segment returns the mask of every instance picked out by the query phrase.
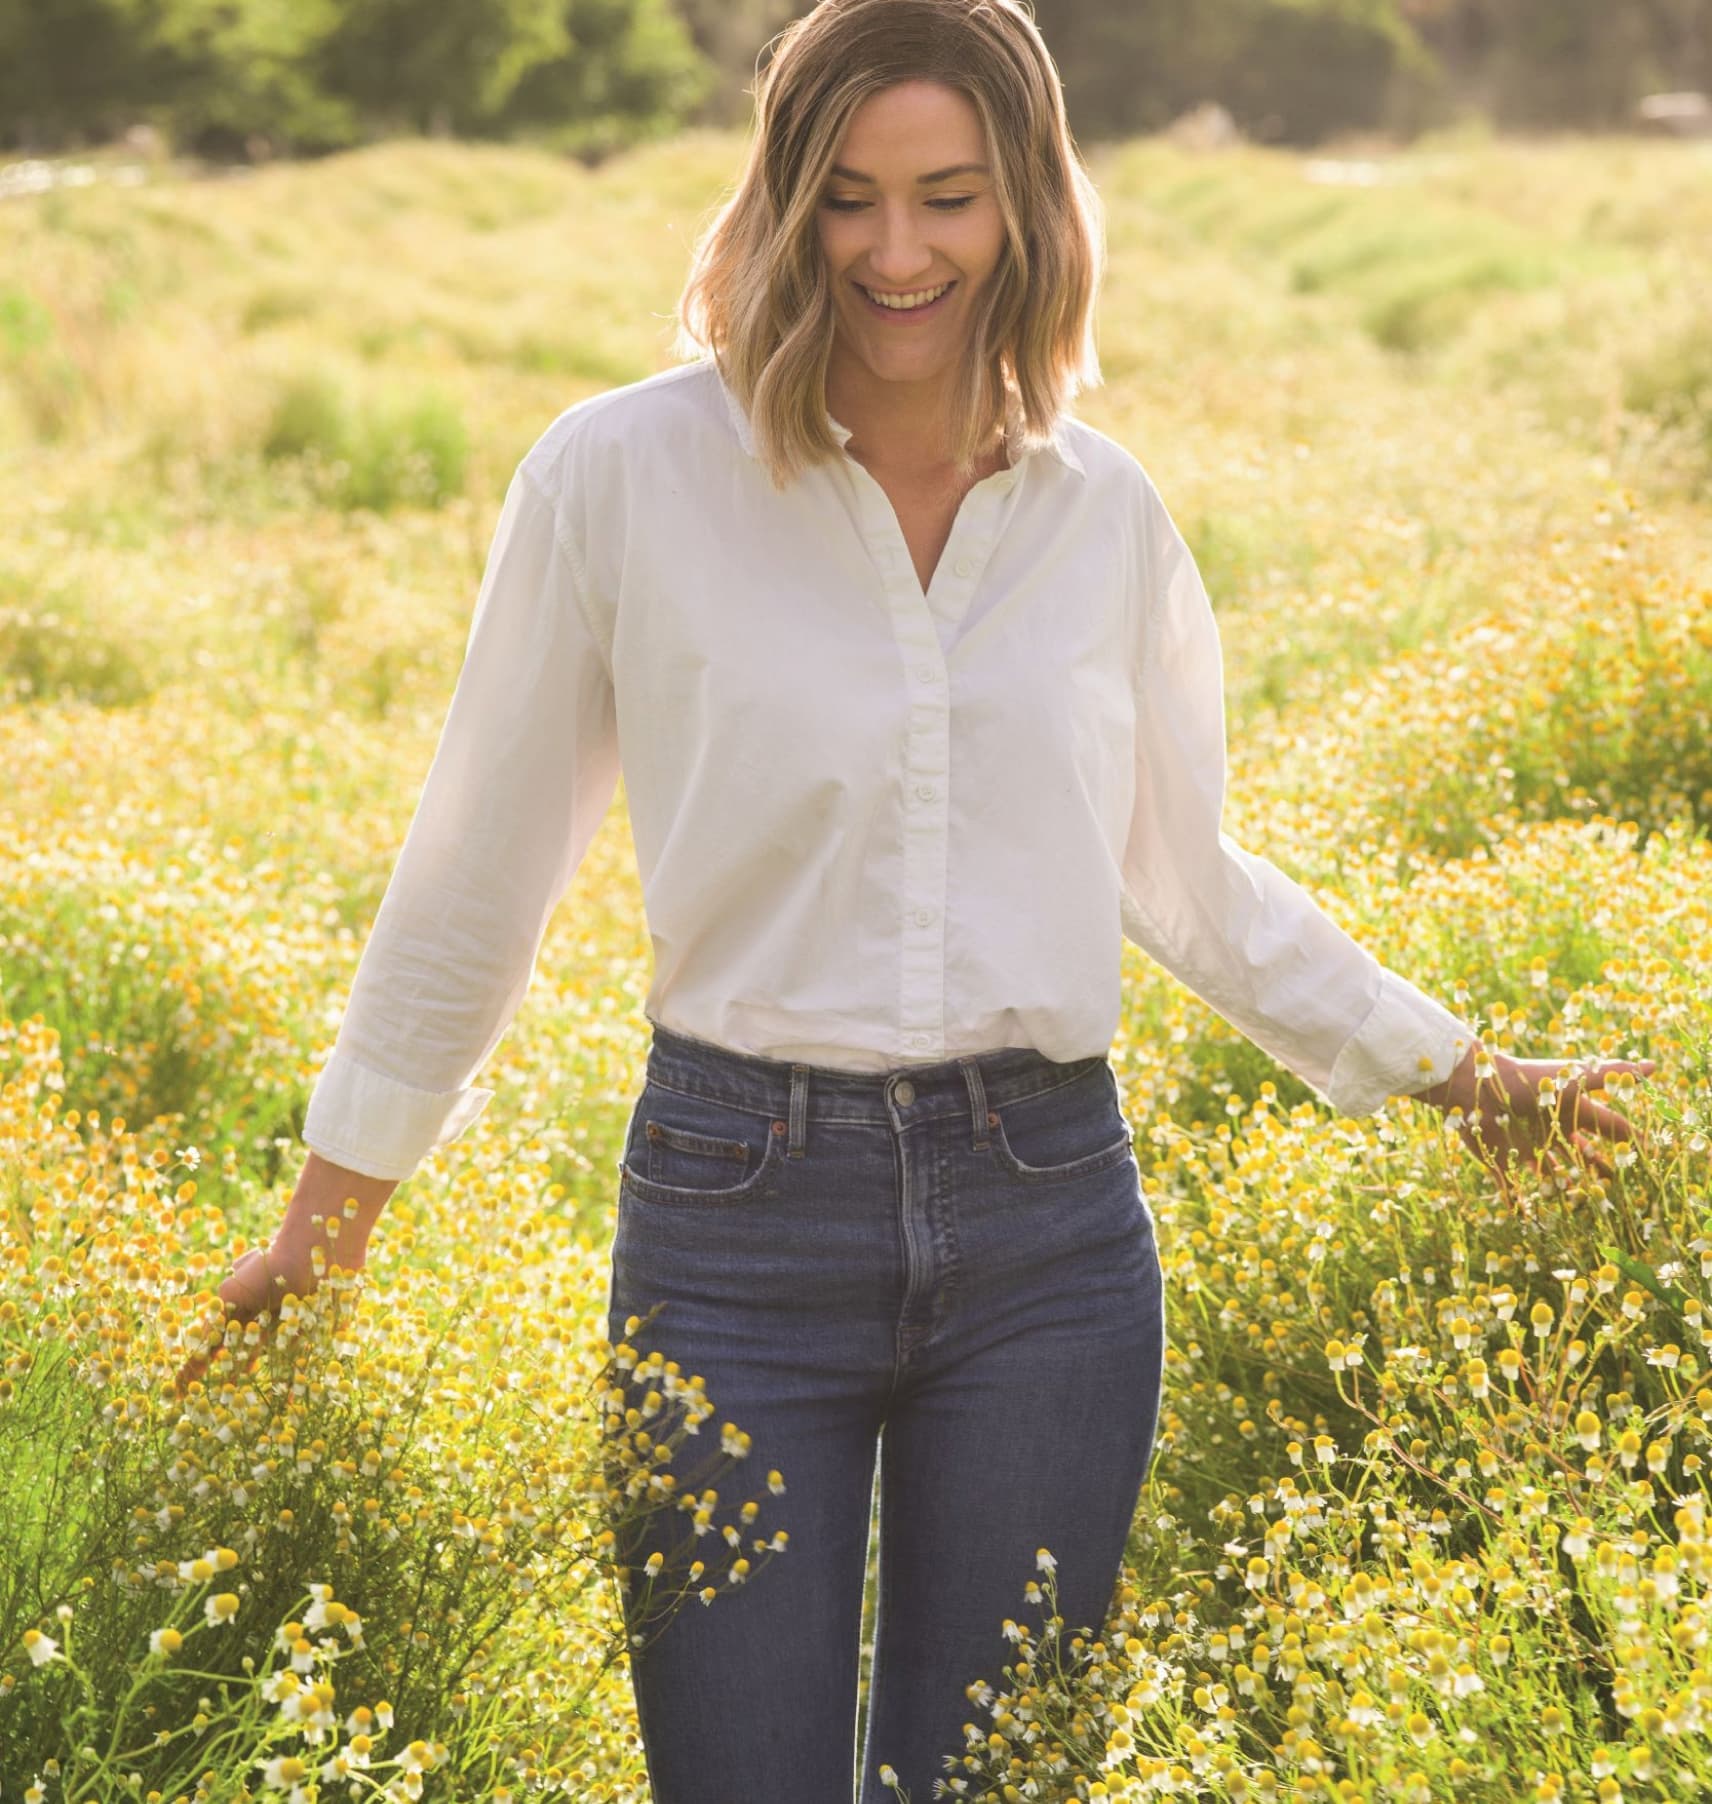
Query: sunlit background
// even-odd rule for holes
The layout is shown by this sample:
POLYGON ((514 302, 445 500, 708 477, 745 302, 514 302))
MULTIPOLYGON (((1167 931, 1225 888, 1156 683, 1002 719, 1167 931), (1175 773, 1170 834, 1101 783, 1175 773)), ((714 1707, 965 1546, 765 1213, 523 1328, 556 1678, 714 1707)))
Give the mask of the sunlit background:
MULTIPOLYGON (((168 1384, 237 1252, 271 1235, 304 1158, 296 1132, 444 719, 499 502, 516 460, 566 405, 665 366, 688 247, 737 171, 757 53, 785 11, 693 0, 0 0, 0 1475, 0 1799, 333 1797, 362 1772, 388 1798, 646 1800, 602 1531, 615 1507, 705 1510, 707 1571, 659 1575, 661 1599, 766 1579, 795 1520, 787 1449, 750 1446, 719 1411, 685 1443, 666 1326, 602 1342, 619 1145, 642 1071, 649 950, 622 791, 549 929, 530 994, 482 1077, 496 1101, 388 1203, 360 1283, 338 1279, 183 1399, 168 1384)), ((1502 1196, 1434 1113, 1405 1104, 1342 1120, 1131 946, 1114 1057, 1168 1277, 1170 1349, 1159 1448, 1111 1620, 1075 1649, 1053 1641, 1032 1571, 1016 1574, 1014 1665, 972 1696, 962 1795, 1001 1799, 1674 1800, 1712 1794, 1712 1538, 1705 1513, 1712 1291, 1712 564, 1712 0, 1041 0, 1038 12, 1111 219, 1099 387, 1078 408, 1140 457, 1190 540, 1219 616, 1228 676, 1229 831, 1297 876, 1351 932, 1517 1057, 1655 1057, 1657 1077, 1616 1099, 1639 1131, 1609 1182, 1574 1166, 1502 1196)))

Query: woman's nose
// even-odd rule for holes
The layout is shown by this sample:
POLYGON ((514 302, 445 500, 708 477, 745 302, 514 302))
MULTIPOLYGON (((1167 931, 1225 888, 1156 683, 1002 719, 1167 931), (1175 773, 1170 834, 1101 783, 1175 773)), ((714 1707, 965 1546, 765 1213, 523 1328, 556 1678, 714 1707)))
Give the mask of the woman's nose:
POLYGON ((889 284, 901 285, 930 270, 934 255, 924 240, 917 223, 907 207, 889 211, 881 209, 877 227, 877 238, 868 258, 875 274, 889 284))

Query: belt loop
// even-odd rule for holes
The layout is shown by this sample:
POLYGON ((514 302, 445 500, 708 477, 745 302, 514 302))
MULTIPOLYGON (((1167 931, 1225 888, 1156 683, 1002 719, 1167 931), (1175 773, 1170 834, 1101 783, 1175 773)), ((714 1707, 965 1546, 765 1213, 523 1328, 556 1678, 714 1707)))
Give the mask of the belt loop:
POLYGON ((793 1062, 789 1111, 789 1135, 787 1156, 797 1158, 803 1155, 805 1142, 808 1087, 808 1065, 793 1062))
POLYGON ((972 1146, 975 1151, 984 1151, 988 1144, 988 1110, 983 1081, 977 1059, 973 1055, 959 1058, 970 1097, 973 1134, 972 1146))

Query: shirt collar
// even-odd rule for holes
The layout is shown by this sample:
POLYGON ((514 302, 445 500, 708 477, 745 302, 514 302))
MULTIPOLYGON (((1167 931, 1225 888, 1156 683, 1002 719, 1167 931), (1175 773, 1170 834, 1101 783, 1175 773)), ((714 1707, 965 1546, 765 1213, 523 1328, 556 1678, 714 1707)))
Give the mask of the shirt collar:
MULTIPOLYGON (((749 418, 738 399, 717 368, 709 358, 725 399, 729 415, 736 435, 745 452, 753 458, 756 454, 752 426, 749 418)), ((1066 421, 1061 417, 1043 448, 1050 452, 1078 475, 1085 475, 1085 468, 1079 456, 1069 442, 1066 421)), ((851 430, 840 423, 828 412, 824 417, 836 441, 842 448, 852 435, 851 430)), ((1024 448, 1016 460, 1022 461, 1032 454, 1032 449, 1024 448)))

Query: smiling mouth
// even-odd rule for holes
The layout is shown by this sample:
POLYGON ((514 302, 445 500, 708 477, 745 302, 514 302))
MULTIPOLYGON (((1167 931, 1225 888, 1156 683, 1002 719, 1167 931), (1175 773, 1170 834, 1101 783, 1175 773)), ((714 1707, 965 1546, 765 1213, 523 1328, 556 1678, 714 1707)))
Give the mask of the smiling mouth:
POLYGON ((927 288, 901 293, 888 293, 871 289, 860 283, 854 284, 874 305, 888 312, 905 314, 925 312, 938 304, 956 285, 953 280, 927 288))

